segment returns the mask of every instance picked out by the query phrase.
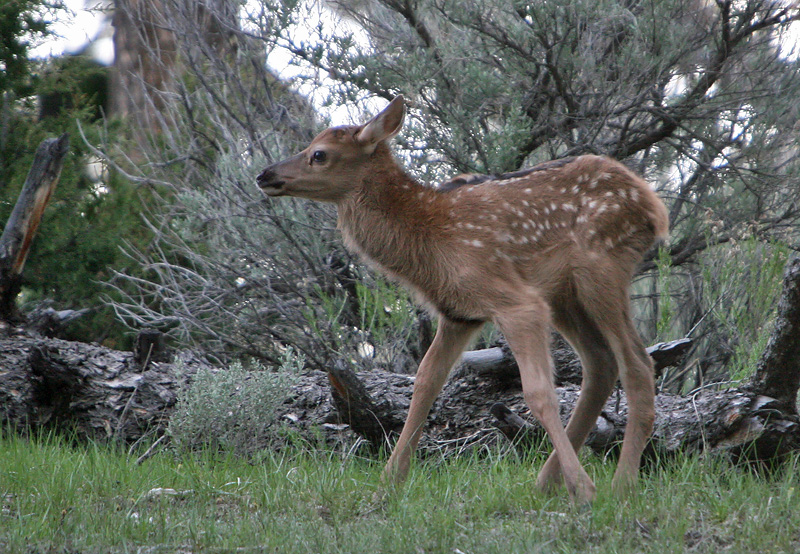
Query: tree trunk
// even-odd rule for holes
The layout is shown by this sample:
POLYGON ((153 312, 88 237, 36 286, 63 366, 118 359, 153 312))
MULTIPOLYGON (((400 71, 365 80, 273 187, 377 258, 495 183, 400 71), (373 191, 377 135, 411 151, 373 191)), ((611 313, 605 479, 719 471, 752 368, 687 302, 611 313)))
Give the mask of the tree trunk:
POLYGON ((0 319, 7 321, 16 321, 20 319, 16 304, 16 297, 20 289, 22 271, 45 208, 57 184, 69 144, 67 133, 56 139, 48 139, 42 142, 37 149, 33 163, 16 204, 6 224, 0 240, 0 319))
POLYGON ((757 367, 756 372, 748 388, 757 393, 774 398, 782 404, 783 409, 797 413, 797 397, 800 384, 800 255, 794 254, 786 264, 782 293, 779 301, 774 329, 765 351, 757 367))
POLYGON ((238 29, 237 3, 229 0, 211 0, 178 4, 156 0, 116 0, 113 18, 115 59, 112 76, 112 114, 121 118, 132 119, 143 129, 158 131, 163 122, 160 113, 165 104, 164 96, 175 91, 175 81, 180 61, 178 53, 186 51, 189 45, 202 52, 201 56, 213 55, 234 64, 237 47, 234 34, 238 29))
POLYGON ((133 120, 139 128, 158 128, 158 112, 163 106, 162 96, 173 89, 172 82, 177 50, 174 33, 163 24, 167 21, 161 0, 116 0, 112 23, 114 29, 113 42, 115 51, 111 87, 111 111, 114 116, 133 120))

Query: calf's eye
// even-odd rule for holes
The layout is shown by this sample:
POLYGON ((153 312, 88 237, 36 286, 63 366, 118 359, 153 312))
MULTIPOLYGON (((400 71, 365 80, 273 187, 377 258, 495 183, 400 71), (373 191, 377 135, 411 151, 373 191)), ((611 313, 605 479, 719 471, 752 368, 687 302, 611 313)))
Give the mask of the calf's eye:
POLYGON ((313 152, 312 157, 312 161, 315 162, 321 163, 325 161, 327 157, 326 151, 318 150, 313 152))

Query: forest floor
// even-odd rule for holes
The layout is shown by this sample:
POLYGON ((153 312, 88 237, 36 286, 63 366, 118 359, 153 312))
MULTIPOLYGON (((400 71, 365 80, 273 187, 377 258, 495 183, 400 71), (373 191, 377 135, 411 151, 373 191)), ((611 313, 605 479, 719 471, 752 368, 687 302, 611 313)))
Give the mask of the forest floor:
POLYGON ((545 456, 540 451, 523 458, 510 448, 457 457, 430 457, 415 464, 407 484, 377 504, 372 500, 380 478, 381 463, 352 454, 299 447, 249 460, 205 452, 180 455, 166 450, 137 465, 135 455, 105 445, 77 445, 52 437, 29 439, 0 435, 0 553, 193 553, 197 552, 360 553, 545 553, 712 552, 771 553, 800 551, 800 511, 798 507, 800 459, 791 460, 772 474, 732 466, 719 459, 677 458, 645 470, 638 491, 623 501, 612 496, 610 485, 615 463, 588 454, 584 460, 599 489, 592 508, 573 508, 563 490, 552 497, 538 492, 532 484, 545 456))

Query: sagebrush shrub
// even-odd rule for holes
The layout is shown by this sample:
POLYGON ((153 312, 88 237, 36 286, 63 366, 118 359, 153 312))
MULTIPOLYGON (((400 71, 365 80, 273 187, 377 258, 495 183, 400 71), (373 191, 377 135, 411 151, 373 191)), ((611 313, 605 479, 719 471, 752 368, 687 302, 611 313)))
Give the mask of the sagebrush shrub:
POLYGON ((280 368, 269 370, 259 363, 254 361, 247 369, 241 362, 233 362, 228 369, 203 368, 190 378, 184 379, 178 394, 178 401, 168 426, 168 431, 174 448, 180 451, 189 451, 200 448, 215 448, 239 455, 248 456, 265 447, 280 432, 277 410, 289 396, 304 361, 291 350, 284 355, 280 368))

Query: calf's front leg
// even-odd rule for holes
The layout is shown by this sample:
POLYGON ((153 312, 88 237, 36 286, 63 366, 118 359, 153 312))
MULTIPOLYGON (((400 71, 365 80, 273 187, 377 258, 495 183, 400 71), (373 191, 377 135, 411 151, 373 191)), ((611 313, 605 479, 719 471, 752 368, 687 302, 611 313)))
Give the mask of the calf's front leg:
POLYGON ((437 331, 433 341, 419 366, 417 373, 408 414, 400 436, 385 467, 382 480, 384 485, 402 483, 407 476, 412 456, 420 440, 427 417, 434 402, 442 388, 452 367, 474 335, 484 324, 476 322, 456 322, 443 317, 439 318, 437 331))

